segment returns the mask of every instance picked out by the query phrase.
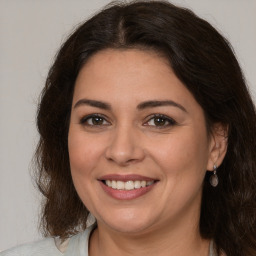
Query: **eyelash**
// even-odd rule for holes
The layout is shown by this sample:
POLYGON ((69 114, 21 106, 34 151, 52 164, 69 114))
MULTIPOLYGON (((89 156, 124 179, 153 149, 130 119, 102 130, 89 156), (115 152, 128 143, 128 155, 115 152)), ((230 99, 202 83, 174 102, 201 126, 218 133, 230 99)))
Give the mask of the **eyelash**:
MULTIPOLYGON (((167 116, 160 114, 154 114, 147 117, 147 121, 142 125, 145 126, 155 127, 158 129, 163 129, 172 126, 176 125, 177 123, 175 120, 167 116), (156 121, 156 119, 161 119, 159 120, 163 122, 163 126, 162 124, 158 126, 159 125, 149 125, 149 122, 152 121, 156 121)), ((80 120, 80 124, 83 125, 91 127, 97 127, 106 126, 110 125, 110 123, 106 118, 104 115, 98 114, 91 114, 89 115, 84 117, 80 120), (95 122, 96 118, 101 119, 99 120, 103 123, 97 124, 93 124, 93 119, 95 122), (91 121, 89 124, 89 120, 91 119, 91 121), (107 122, 107 124, 104 124, 104 122, 107 122)))
POLYGON ((89 115, 84 117, 80 120, 80 124, 88 126, 104 126, 109 125, 109 122, 104 115, 98 114, 91 114, 89 115), (87 122, 91 119, 93 123, 93 119, 96 120, 94 119, 98 118, 102 120, 103 122, 107 122, 108 124, 97 124, 99 125, 95 124, 90 124, 87 122))
POLYGON ((144 126, 152 126, 157 128, 158 129, 162 129, 176 125, 178 123, 175 120, 169 117, 162 114, 154 114, 148 117, 148 120, 145 124, 144 122, 144 126), (159 126, 155 125, 148 125, 148 124, 151 120, 156 121, 156 119, 163 119, 161 120, 165 123, 164 124, 159 126), (167 123, 169 124, 166 124, 167 123))

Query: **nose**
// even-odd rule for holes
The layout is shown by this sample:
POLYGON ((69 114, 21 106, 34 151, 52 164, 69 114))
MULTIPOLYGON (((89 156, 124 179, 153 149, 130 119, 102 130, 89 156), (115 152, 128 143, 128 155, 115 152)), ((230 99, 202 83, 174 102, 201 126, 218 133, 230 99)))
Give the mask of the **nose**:
POLYGON ((145 155, 140 138, 139 133, 139 132, 134 129, 127 126, 123 126, 123 127, 116 128, 112 135, 108 146, 105 153, 106 157, 109 161, 112 161, 121 166, 125 166, 134 163, 142 161, 144 159, 145 155))

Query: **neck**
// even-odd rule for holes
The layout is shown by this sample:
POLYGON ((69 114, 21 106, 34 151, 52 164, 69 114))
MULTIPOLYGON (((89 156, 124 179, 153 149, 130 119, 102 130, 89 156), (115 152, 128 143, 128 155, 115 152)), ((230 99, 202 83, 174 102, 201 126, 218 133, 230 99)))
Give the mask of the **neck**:
POLYGON ((92 256, 111 256, 115 255, 130 256, 146 256, 150 255, 167 256, 173 255, 186 256, 188 255, 193 256, 208 256, 210 242, 201 238, 198 227, 197 229, 194 225, 184 225, 186 228, 182 230, 181 225, 165 226, 161 227, 157 230, 150 230, 147 232, 141 232, 138 234, 125 234, 108 229, 104 224, 98 223, 98 228, 93 233, 90 240, 89 255, 92 256))

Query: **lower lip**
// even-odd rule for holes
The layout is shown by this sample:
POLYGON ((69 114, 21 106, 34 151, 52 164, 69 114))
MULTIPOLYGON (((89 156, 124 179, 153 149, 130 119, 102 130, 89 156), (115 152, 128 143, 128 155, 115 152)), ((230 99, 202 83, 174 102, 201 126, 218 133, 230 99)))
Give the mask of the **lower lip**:
POLYGON ((120 190, 109 187, 102 182, 100 180, 100 183, 103 189, 107 194, 116 199, 121 200, 130 200, 135 199, 142 196, 152 190, 156 183, 154 183, 151 185, 137 189, 129 190, 120 190))

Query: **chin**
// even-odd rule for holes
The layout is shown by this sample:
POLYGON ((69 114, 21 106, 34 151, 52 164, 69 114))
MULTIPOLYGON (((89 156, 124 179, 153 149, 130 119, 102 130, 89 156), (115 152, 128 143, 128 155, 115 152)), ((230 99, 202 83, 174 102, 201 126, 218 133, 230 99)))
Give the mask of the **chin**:
POLYGON ((103 225, 108 227, 110 229, 117 232, 135 234, 144 232, 149 229, 150 229, 154 222, 153 218, 148 218, 147 214, 143 213, 137 214, 133 211, 129 211, 126 209, 117 214, 113 214, 113 213, 108 216, 104 215, 104 218, 100 218, 97 220, 98 224, 99 225, 103 224, 103 225))

